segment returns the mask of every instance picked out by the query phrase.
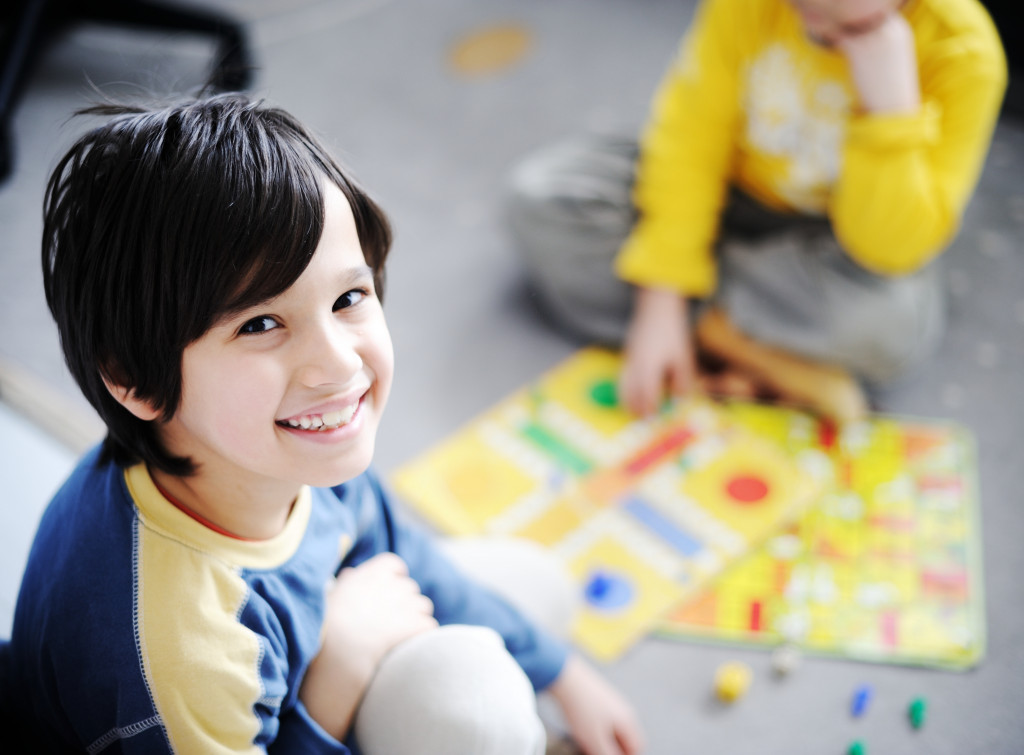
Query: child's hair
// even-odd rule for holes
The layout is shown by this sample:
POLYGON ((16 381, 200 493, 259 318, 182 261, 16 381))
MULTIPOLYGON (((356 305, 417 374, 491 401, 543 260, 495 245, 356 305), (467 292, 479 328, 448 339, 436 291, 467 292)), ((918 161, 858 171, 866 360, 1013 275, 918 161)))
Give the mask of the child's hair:
POLYGON ((103 379, 129 390, 159 411, 163 420, 173 417, 182 396, 181 361, 183 351, 224 315, 245 309, 282 293, 296 281, 312 259, 324 226, 323 181, 334 182, 349 201, 367 264, 373 269, 378 295, 382 294, 384 263, 392 240, 388 221, 376 204, 352 181, 311 134, 287 113, 232 93, 156 110, 104 104, 80 112, 115 118, 81 137, 57 165, 48 183, 45 197, 42 257, 45 293, 70 371, 109 429, 100 457, 126 467, 140 461, 174 475, 194 473, 193 461, 167 453, 152 423, 138 419, 111 397, 103 379))

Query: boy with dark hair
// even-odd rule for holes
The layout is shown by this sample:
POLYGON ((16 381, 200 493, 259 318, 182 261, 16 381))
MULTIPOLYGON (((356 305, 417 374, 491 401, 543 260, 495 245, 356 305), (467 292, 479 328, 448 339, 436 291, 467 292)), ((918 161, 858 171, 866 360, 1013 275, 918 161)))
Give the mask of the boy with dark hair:
POLYGON ((71 372, 109 429, 103 444, 86 456, 49 505, 32 548, 17 605, 10 652, 21 718, 32 723, 33 751, 366 753, 441 752, 542 753, 545 736, 536 714, 534 690, 551 689, 580 745, 589 753, 637 753, 642 738, 629 705, 584 662, 490 591, 463 577, 423 534, 398 520, 381 485, 367 469, 392 378, 393 353, 380 302, 390 232, 386 217, 304 128, 287 114, 232 94, 159 110, 104 106, 86 112, 114 117, 79 140, 57 166, 47 188, 43 248, 44 286, 71 372))

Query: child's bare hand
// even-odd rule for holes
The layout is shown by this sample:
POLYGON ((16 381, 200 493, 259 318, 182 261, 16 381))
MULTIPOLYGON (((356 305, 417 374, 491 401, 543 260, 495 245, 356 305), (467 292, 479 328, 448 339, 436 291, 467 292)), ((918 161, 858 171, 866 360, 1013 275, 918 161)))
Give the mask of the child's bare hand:
POLYGON ((386 653, 405 639, 436 627, 432 601, 422 594, 418 585, 408 574, 406 564, 394 553, 381 553, 356 567, 343 569, 327 592, 322 648, 310 666, 299 694, 310 714, 327 731, 340 740, 350 726, 354 712, 375 670, 386 653))
POLYGON ((619 382, 619 392, 625 406, 638 415, 650 415, 659 408, 666 390, 673 395, 682 395, 694 388, 695 372, 692 341, 689 331, 686 301, 677 292, 659 289, 642 289, 637 292, 636 302, 625 345, 625 361, 619 382))
POLYGON ((866 31, 842 36, 835 45, 847 59, 863 110, 873 113, 889 113, 912 112, 920 106, 920 85, 912 29, 904 17, 895 11, 885 16, 881 21, 866 31))
POLYGON ((573 738, 585 755, 638 755, 646 745, 644 733, 630 704, 601 676, 578 656, 570 656, 559 676, 551 686, 550 691, 560 705, 573 738))
POLYGON ((437 622, 433 617, 433 603, 420 592, 419 586, 409 575, 405 562, 397 555, 386 552, 377 555, 356 567, 343 569, 328 594, 327 605, 325 646, 329 641, 341 646, 345 655, 358 656, 372 661, 374 667, 391 648, 409 637, 437 626, 437 622))

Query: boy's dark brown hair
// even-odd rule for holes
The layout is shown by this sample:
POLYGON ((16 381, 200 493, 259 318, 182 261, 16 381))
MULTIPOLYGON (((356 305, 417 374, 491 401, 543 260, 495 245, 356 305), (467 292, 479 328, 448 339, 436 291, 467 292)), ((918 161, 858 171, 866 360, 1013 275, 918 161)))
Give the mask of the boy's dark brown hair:
POLYGON ((288 113, 233 93, 154 110, 103 104, 80 112, 113 118, 81 137, 58 163, 45 194, 42 257, 45 293, 70 371, 108 428, 100 459, 127 466, 141 461, 173 475, 193 473, 192 460, 167 453, 153 424, 136 418, 109 394, 103 379, 128 389, 160 411, 163 420, 173 417, 182 396, 181 363, 183 350, 222 317, 277 296, 291 286, 308 266, 324 227, 323 181, 334 182, 350 202, 366 262, 373 269, 378 295, 383 293, 384 263, 392 240, 388 221, 376 204, 352 181, 318 141, 288 113))

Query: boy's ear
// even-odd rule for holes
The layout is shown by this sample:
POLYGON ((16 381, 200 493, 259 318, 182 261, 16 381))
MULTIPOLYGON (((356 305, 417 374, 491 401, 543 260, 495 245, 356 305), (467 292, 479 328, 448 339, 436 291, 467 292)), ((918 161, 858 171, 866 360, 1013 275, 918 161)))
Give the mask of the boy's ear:
POLYGON ((114 399, 136 417, 145 421, 151 421, 158 418, 161 414, 148 401, 138 398, 133 390, 117 384, 104 376, 103 381, 108 391, 114 399))

